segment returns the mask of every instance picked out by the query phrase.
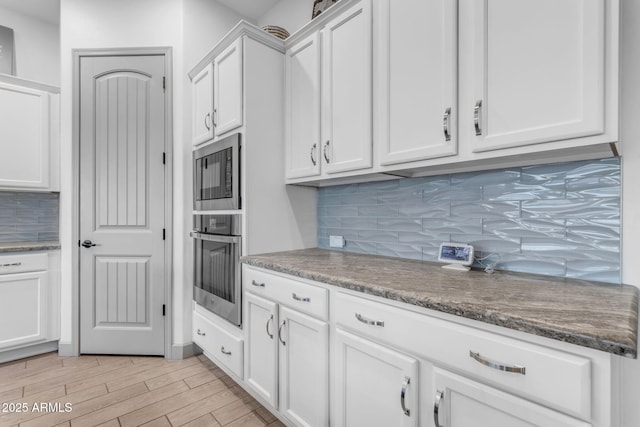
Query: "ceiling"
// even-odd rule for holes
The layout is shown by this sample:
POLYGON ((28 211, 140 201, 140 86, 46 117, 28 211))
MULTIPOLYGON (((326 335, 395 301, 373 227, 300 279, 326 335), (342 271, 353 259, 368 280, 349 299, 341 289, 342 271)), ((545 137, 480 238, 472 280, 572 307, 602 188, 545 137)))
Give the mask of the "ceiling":
MULTIPOLYGON (((220 3, 226 6, 240 14, 255 21, 262 16, 276 4, 280 0, 216 0, 220 3)), ((21 0, 14 0, 19 1, 21 0)))
POLYGON ((55 25, 59 25, 60 21, 60 0, 0 0, 0 7, 13 10, 20 13, 48 22, 55 25))

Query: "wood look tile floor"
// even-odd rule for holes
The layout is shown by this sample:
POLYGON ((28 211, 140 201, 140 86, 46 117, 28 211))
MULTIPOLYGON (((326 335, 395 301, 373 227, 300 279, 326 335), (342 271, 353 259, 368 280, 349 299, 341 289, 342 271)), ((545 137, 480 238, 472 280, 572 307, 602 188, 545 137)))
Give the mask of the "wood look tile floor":
POLYGON ((240 387, 218 367, 202 355, 173 362, 159 357, 101 356, 60 357, 55 352, 47 354, 0 365, 0 427, 66 427, 89 426, 118 427, 131 426, 168 427, 173 426, 206 427, 240 427, 285 426, 240 387))

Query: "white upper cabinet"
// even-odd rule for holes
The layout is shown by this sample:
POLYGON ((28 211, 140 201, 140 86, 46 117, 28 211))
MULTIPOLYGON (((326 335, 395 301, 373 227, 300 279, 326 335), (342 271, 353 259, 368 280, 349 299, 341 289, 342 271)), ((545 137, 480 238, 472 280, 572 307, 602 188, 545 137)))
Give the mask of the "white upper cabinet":
POLYGON ((213 121, 215 132, 215 136, 219 136, 237 128, 242 125, 243 109, 243 99, 242 64, 243 59, 242 50, 242 37, 238 39, 214 59, 214 67, 213 71, 215 84, 214 91, 214 100, 213 121))
POLYGON ((378 97, 376 116, 376 124, 379 130, 379 153, 381 166, 457 154, 457 2, 448 0, 383 0, 377 3, 376 31, 379 35, 375 50, 378 54, 375 66, 377 73, 376 86, 378 97))
POLYGON ((315 32, 287 50, 285 58, 286 88, 285 106, 287 120, 285 132, 286 148, 286 178, 299 178, 320 175, 320 169, 320 67, 321 61, 320 36, 319 32, 315 32))
POLYGON ((213 125, 213 64, 209 64, 192 79, 192 99, 193 103, 192 116, 192 132, 193 144, 197 145, 213 138, 214 134, 213 125))
POLYGON ((286 179, 317 177, 330 178, 335 174, 369 169, 373 166, 372 47, 372 11, 371 0, 352 1, 338 13, 333 13, 336 9, 324 13, 323 20, 312 22, 310 31, 302 31, 302 35, 292 40, 286 50, 286 169, 286 179))
POLYGON ((372 25, 371 0, 363 0, 328 23, 322 31, 323 35, 322 113, 323 118, 322 131, 322 150, 323 168, 328 174, 372 167, 372 25))
MULTIPOLYGON (((482 1, 460 0, 460 137, 471 141, 471 151, 478 152, 600 135, 608 130, 617 139, 616 125, 611 129, 605 129, 606 95, 613 96, 611 84, 607 85, 607 79, 616 79, 607 75, 607 25, 606 0, 537 0, 533 1, 493 0, 482 1)), ((610 38, 614 29, 609 28, 610 38)))
POLYGON ((58 89, 10 76, 2 76, 0 83, 0 188, 29 190, 34 191, 59 191, 58 167, 59 97, 58 89))

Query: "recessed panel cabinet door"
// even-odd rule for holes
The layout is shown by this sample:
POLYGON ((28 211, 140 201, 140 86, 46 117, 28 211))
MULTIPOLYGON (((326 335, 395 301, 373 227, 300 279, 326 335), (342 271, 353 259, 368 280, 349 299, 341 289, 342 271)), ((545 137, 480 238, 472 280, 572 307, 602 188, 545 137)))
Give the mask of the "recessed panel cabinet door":
POLYGON ((280 326, 278 332, 280 344, 279 358, 280 368, 280 410, 299 425, 304 425, 321 427, 329 425, 329 385, 328 342, 329 330, 328 323, 311 317, 281 306, 280 313, 280 326))
POLYGON ((192 132, 193 144, 197 145, 213 138, 214 134, 213 125, 213 65, 210 64, 193 78, 192 85, 193 110, 192 113, 192 132))
POLYGON ((47 336, 47 326, 49 302, 47 292, 48 285, 47 280, 48 272, 45 271, 0 275, 0 326, 0 349, 46 340, 47 336))
POLYGON ((391 426, 406 427, 418 425, 418 364, 417 360, 398 352, 337 328, 336 333, 335 368, 332 378, 334 382, 333 405, 335 412, 335 425, 341 427, 361 426, 374 427, 387 427, 391 426))
POLYGON ((456 116, 457 112, 457 0, 384 0, 377 3, 380 12, 376 21, 378 38, 376 71, 378 71, 376 81, 379 95, 376 124, 379 130, 380 164, 385 165, 414 161, 457 154, 456 116))
POLYGON ((277 410, 278 406, 278 352, 277 338, 278 328, 278 321, 277 304, 249 293, 245 293, 245 324, 246 335, 245 378, 249 386, 277 410))
POLYGON ((286 178, 301 178, 320 174, 320 151, 321 147, 320 130, 320 33, 316 32, 287 50, 285 58, 286 88, 285 106, 286 110, 286 178))
POLYGON ((548 427, 588 427, 592 424, 576 419, 551 410, 544 407, 465 378, 437 368, 434 371, 434 420, 438 421, 437 427, 445 426, 450 427, 548 427))
POLYGON ((0 156, 0 187, 6 187, 32 189, 46 189, 49 185, 50 122, 49 93, 39 90, 0 82, 0 148, 3 152, 0 156))
POLYGON ((605 104, 605 0, 461 0, 460 75, 460 122, 461 138, 466 137, 472 144, 472 150, 476 152, 596 135, 604 132, 605 104))
POLYGON ((325 25, 323 32, 323 72, 322 79, 323 103, 322 114, 323 127, 322 149, 323 171, 327 173, 335 173, 372 167, 372 17, 370 0, 363 0, 325 25))
POLYGON ((217 136, 224 134, 242 125, 243 105, 242 60, 243 59, 242 46, 242 38, 240 38, 226 49, 214 59, 214 79, 215 83, 214 94, 214 109, 213 114, 215 134, 217 136))

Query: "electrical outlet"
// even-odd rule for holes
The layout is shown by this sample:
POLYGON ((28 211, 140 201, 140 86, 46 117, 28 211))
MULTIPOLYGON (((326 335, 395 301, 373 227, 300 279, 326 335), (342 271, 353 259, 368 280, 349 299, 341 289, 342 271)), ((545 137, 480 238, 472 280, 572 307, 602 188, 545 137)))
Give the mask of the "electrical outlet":
POLYGON ((331 235, 330 238, 329 246, 333 248, 344 248, 346 242, 343 236, 335 236, 331 235))

